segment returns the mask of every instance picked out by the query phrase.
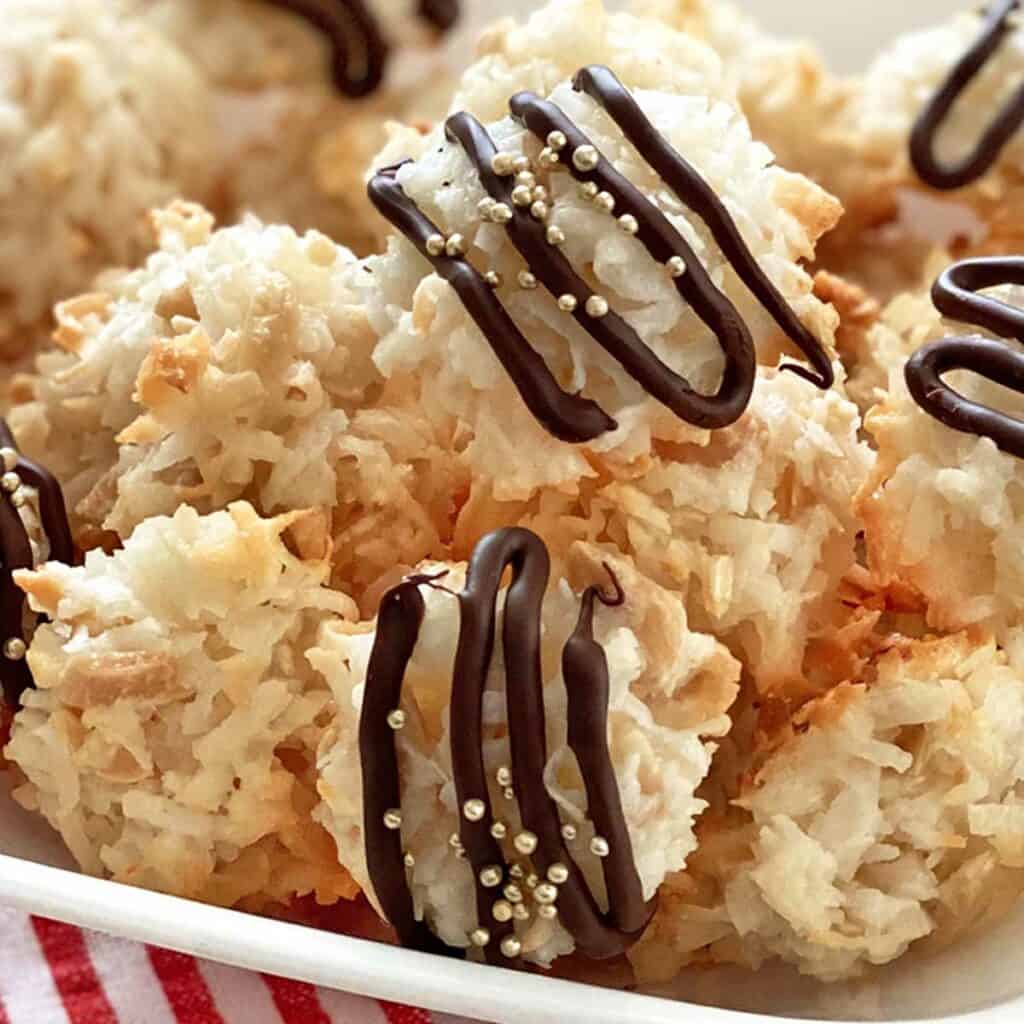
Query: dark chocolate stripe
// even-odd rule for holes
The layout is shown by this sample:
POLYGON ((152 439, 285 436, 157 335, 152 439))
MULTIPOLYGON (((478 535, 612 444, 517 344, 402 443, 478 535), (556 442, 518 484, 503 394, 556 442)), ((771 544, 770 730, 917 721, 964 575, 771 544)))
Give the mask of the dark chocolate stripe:
MULTIPOLYGON (((25 643, 26 595, 14 584, 13 573, 18 569, 33 569, 34 564, 30 539, 10 493, 5 490, 0 495, 0 617, 0 673, 5 699, 10 706, 17 706, 24 691, 34 685, 26 659, 7 657, 2 647, 10 640, 25 643)), ((49 545, 48 560, 73 564, 75 552, 62 491, 54 476, 43 467, 21 455, 6 421, 0 419, 0 448, 8 448, 18 453, 17 465, 13 471, 27 485, 37 490, 40 523, 49 545)))
POLYGON ((641 881, 635 865, 631 842, 608 744, 608 717, 610 686, 607 659, 603 648, 593 638, 593 615, 595 598, 611 608, 624 603, 624 593, 614 573, 606 566, 615 590, 609 597, 597 586, 591 586, 584 592, 578 624, 563 650, 562 669, 568 696, 568 743, 578 761, 587 794, 588 811, 597 833, 609 842, 609 853, 602 863, 609 900, 609 917, 615 928, 626 934, 639 933, 645 928, 654 911, 654 901, 644 901, 641 881))
MULTIPOLYGON (((636 150, 686 206, 690 208, 707 226, 720 249, 739 277, 780 328, 809 360, 815 372, 799 365, 787 364, 781 368, 796 373, 825 390, 834 384, 834 372, 827 352, 801 321, 755 260, 723 203, 692 165, 670 145, 645 115, 631 94, 608 67, 592 65, 579 70, 574 78, 573 87, 597 101, 615 122, 636 150)), ((636 193, 626 204, 647 203, 643 195, 623 179, 626 185, 636 193)), ((577 172, 570 162, 569 169, 578 176, 588 177, 577 172)), ((602 159, 604 168, 611 167, 602 159)))
MULTIPOLYGON (((911 395, 922 409, 947 426, 957 431, 991 438, 1002 451, 1024 459, 1024 422, 970 400, 944 382, 942 374, 955 370, 967 370, 1014 391, 1024 394, 1024 353, 1017 352, 1003 342, 979 337, 949 337, 924 346, 906 362, 905 377, 911 395)), ((987 329, 1001 338, 1013 338, 1024 343, 1024 311, 992 297, 976 294, 981 290, 1005 284, 1024 285, 1024 257, 994 257, 963 261, 947 269, 935 282, 932 293, 935 306, 944 316, 987 329)))
POLYGON ((569 442, 584 442, 616 428, 616 423, 591 400, 565 392, 558 384, 541 357, 534 351, 476 269, 462 256, 431 255, 427 247, 427 239, 439 233, 435 224, 410 201, 394 178, 398 168, 389 168, 375 173, 368 187, 369 196, 382 215, 408 239, 431 264, 436 272, 453 287, 466 309, 485 337, 535 418, 555 437, 569 442))
MULTIPOLYGON (((363 0, 266 0, 271 4, 290 11, 308 22, 327 36, 332 46, 332 74, 337 90, 353 99, 367 96, 381 85, 387 65, 390 48, 381 31, 377 19, 363 0)), ((420 0, 418 11, 420 16, 440 30, 446 30, 454 24, 459 15, 459 0, 420 0)))
POLYGON ((1004 147, 1024 122, 1024 84, 1020 85, 999 109, 994 119, 984 131, 975 147, 960 159, 948 164, 941 162, 936 154, 936 143, 938 134, 957 101, 1014 29, 1010 22, 1011 15, 1019 8, 1019 0, 997 0, 988 12, 980 35, 970 48, 953 68, 944 82, 922 111, 915 124, 910 138, 910 158, 915 171, 926 184, 941 190, 954 190, 967 185, 983 176, 995 163, 1004 147))
POLYGON ((382 598, 378 612, 377 631, 368 666, 359 725, 359 742, 364 810, 364 837, 368 872, 371 884, 386 918, 394 928, 402 945, 423 951, 444 952, 448 951, 425 924, 416 920, 411 893, 408 888, 400 830, 387 828, 383 821, 387 811, 401 807, 399 771, 394 732, 388 722, 389 713, 400 706, 404 676, 417 641, 424 614, 424 603, 416 581, 407 581, 388 591, 382 598))
POLYGON ((419 0, 419 11, 420 17, 440 30, 445 31, 451 28, 458 19, 460 11, 459 0, 419 0))
MULTIPOLYGON (((466 590, 460 600, 464 615, 470 606, 476 625, 468 646, 479 656, 488 640, 493 647, 494 607, 503 570, 510 565, 514 576, 506 594, 503 627, 507 711, 513 775, 523 826, 537 836, 538 846, 531 858, 541 879, 554 864, 564 864, 569 872, 567 880, 559 886, 558 916, 585 956, 604 959, 623 953, 638 936, 617 931, 600 911, 576 863, 564 846, 558 809, 548 793, 543 777, 547 759, 544 700, 540 656, 541 610, 549 573, 549 555, 541 539, 530 531, 516 528, 496 531, 482 540, 472 556, 466 590), (485 631, 479 619, 488 618, 485 631)), ((453 727, 453 765, 465 738, 453 727)), ((464 825, 463 833, 481 828, 477 825, 464 825)), ((455 661, 458 679, 461 661, 455 661)))
MULTIPOLYGON (((511 567, 512 579, 505 593, 503 633, 507 715, 515 795, 524 829, 536 836, 536 848, 527 854, 542 883, 552 869, 557 880, 557 915, 584 954, 600 959, 617 955, 629 948, 649 921, 655 905, 644 900, 608 746, 607 727, 609 690, 608 667, 602 648, 593 639, 593 601, 620 605, 625 598, 614 576, 615 594, 608 598, 597 586, 585 591, 580 619, 562 657, 569 702, 569 739, 584 774, 589 811, 599 835, 609 843, 604 868, 610 911, 602 913, 565 844, 558 810, 543 781, 547 758, 544 698, 541 669, 541 614, 549 576, 549 555, 541 539, 526 529, 497 530, 481 540, 472 554, 464 590, 458 595, 461 623, 453 670, 450 718, 452 772, 460 815, 459 842, 473 872, 478 926, 486 931, 485 953, 491 963, 516 963, 518 950, 503 951, 501 942, 514 936, 514 922, 496 920, 492 909, 503 898, 502 885, 514 880, 492 829, 496 823, 483 753, 483 703, 495 642, 497 606, 504 571, 511 567), (483 874, 489 868, 501 872, 501 885, 484 885, 483 874), (463 812, 469 803, 479 801, 478 813, 463 812)), ((388 716, 399 704, 403 678, 422 623, 424 607, 417 586, 435 584, 432 577, 415 576, 388 592, 381 604, 360 722, 360 740, 367 861, 374 890, 389 919, 407 944, 429 949, 423 926, 415 922, 403 864, 400 834, 383 824, 387 812, 400 806, 400 781, 388 716)))
MULTIPOLYGON (((490 163, 498 150, 481 123, 470 115, 460 112, 446 121, 446 137, 458 142, 471 160, 489 196, 512 207, 513 216, 506 226, 509 237, 535 276, 555 298, 570 293, 578 302, 573 317, 648 393, 686 421, 705 428, 721 428, 738 420, 749 402, 756 372, 753 344, 743 319, 724 295, 715 288, 695 253, 657 208, 605 161, 589 176, 616 197, 618 209, 636 215, 640 226, 637 235, 657 260, 680 254, 686 264, 686 273, 676 281, 682 295, 717 336, 727 359, 718 394, 707 397, 695 391, 686 379, 668 368, 614 310, 599 318, 587 314, 586 303, 593 290, 573 269, 560 250, 546 241, 544 225, 512 201, 512 180, 495 175, 490 163)), ((558 108, 529 93, 520 93, 509 102, 514 116, 532 126, 542 123, 541 137, 554 130, 562 130, 568 141, 567 150, 591 143, 558 108)))
MULTIPOLYGON (((29 538, 18 512, 5 495, 0 497, 0 558, 2 562, 0 581, 0 645, 9 639, 25 642, 24 621, 25 595, 14 583, 13 574, 16 570, 33 568, 33 558, 29 538)), ((0 670, 5 701, 9 707, 16 708, 24 691, 34 685, 26 659, 17 660, 6 658, 0 650, 0 670)))

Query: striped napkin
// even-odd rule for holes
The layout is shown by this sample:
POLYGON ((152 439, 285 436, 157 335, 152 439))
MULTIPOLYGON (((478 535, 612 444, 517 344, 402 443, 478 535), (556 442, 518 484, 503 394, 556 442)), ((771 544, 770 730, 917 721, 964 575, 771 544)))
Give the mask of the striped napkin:
POLYGON ((319 988, 308 984, 232 968, 177 953, 133 943, 0 907, 0 1024, 474 1024, 464 1019, 319 988))

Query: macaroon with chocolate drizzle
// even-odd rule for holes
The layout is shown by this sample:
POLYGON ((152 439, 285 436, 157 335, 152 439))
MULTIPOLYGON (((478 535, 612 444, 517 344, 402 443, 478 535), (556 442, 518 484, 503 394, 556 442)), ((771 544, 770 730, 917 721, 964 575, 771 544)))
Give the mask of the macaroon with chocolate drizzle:
MULTIPOLYGON (((326 35, 332 46, 331 70, 336 87, 343 95, 355 99, 370 95, 381 85, 389 56, 389 47, 376 18, 364 0, 268 0, 272 5, 288 10, 303 18, 326 35)), ((419 17, 443 31, 451 27, 457 19, 459 12, 458 0, 421 0, 418 9, 419 17)))
MULTIPOLYGON (((507 527, 483 537, 472 554, 464 589, 458 596, 461 620, 451 691, 451 760, 461 821, 451 845, 474 873, 478 925, 466 939, 493 963, 516 963, 523 952, 514 921, 529 916, 516 878, 527 877, 538 917, 559 920, 586 956, 601 959, 620 955, 639 937, 653 914, 654 902, 645 902, 608 746, 609 676, 604 650, 593 637, 594 601, 613 607, 627 599, 611 570, 612 594, 592 585, 584 592, 579 620, 563 651, 562 664, 568 699, 569 744, 578 759, 596 832, 588 851, 601 860, 609 901, 609 911, 601 912, 566 844, 575 827, 563 824, 543 779, 547 759, 544 700, 540 658, 541 614, 549 577, 549 553, 540 538, 526 529, 507 527), (513 837, 492 809, 483 751, 483 698, 495 641, 496 605, 505 569, 513 570, 504 605, 503 634, 507 715, 512 764, 498 769, 494 778, 508 799, 517 799, 523 828, 513 837), (498 839, 505 839, 530 866, 508 865, 498 839)), ((367 865, 373 890, 404 945, 434 952, 444 948, 424 923, 416 920, 406 870, 411 864, 401 845, 401 792, 395 738, 405 721, 398 707, 406 671, 425 616, 420 586, 439 586, 434 579, 417 575, 390 589, 381 601, 374 644, 369 663, 359 729, 367 865)))
MULTIPOLYGON (((1016 351, 1003 341, 977 336, 946 337, 922 347, 907 361, 904 377, 912 397, 923 410, 950 428, 962 432, 990 438, 1002 451, 1024 459, 1024 421, 972 401, 944 382, 942 374, 955 370, 967 370, 1019 393, 1024 393, 1024 353, 1016 351)), ((935 307, 948 318, 985 328, 1001 338, 1024 342, 1024 311, 995 298, 978 294, 982 290, 1006 284, 1024 285, 1024 256, 971 259, 952 265, 934 283, 932 294, 935 307)))
POLYGON ((0 476, 0 621, 0 671, 5 702, 11 707, 17 707, 24 691, 34 685, 26 660, 26 601, 24 593, 15 584, 13 574, 18 570, 34 568, 34 556, 28 531, 19 511, 29 500, 25 487, 36 490, 41 525, 49 545, 49 559, 73 564, 74 549, 62 491, 51 473, 20 453, 7 423, 0 419, 0 458, 4 475, 0 476))
MULTIPOLYGON (((749 329, 730 300, 716 288, 694 251, 662 212, 612 165, 559 107, 526 91, 510 99, 512 117, 545 142, 538 163, 546 170, 566 169, 580 184, 581 192, 616 220, 624 232, 636 236, 673 279, 680 295, 718 338, 726 358, 722 379, 715 395, 703 395, 659 359, 622 317, 577 274, 559 248, 565 240, 561 229, 548 222, 547 190, 537 186, 529 158, 500 152, 482 124, 465 111, 446 121, 446 136, 465 150, 487 194, 479 208, 484 219, 504 226, 511 241, 527 263, 518 283, 528 289, 540 283, 645 391, 688 423, 713 430, 734 423, 748 406, 756 377, 756 357, 749 329)), ((370 182, 369 194, 376 207, 431 263, 436 272, 451 285, 495 352, 533 415, 554 437, 573 442, 584 442, 617 427, 613 418, 588 398, 565 392, 510 318, 493 291, 499 282, 493 275, 479 273, 465 257, 465 240, 458 234, 445 238, 430 219, 407 197, 396 179, 400 165, 379 171, 370 182)), ((678 198, 701 218, 740 278, 793 343, 808 357, 813 369, 791 364, 782 366, 826 389, 835 380, 829 355, 798 318, 757 263, 721 200, 692 166, 659 133, 611 70, 593 65, 578 72, 572 86, 595 99, 678 198)))
POLYGON ((918 117, 910 138, 910 156, 914 169, 923 182, 939 190, 957 190, 981 178, 995 163, 1004 147, 1024 122, 1024 82, 1019 86, 997 112, 973 149, 960 159, 948 164, 941 161, 936 154, 937 136, 956 103, 971 83, 1003 44, 1007 36, 1018 28, 1011 23, 1011 17, 1019 8, 1020 0, 995 0, 986 15, 982 30, 976 41, 957 63, 918 117))

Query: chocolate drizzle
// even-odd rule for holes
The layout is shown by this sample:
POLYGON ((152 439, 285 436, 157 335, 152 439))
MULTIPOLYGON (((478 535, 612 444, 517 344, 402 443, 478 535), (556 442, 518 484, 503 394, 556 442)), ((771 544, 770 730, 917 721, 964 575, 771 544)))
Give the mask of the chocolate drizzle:
MULTIPOLYGON (((593 586, 585 592, 579 621, 563 652, 563 670, 568 695, 569 741, 583 771, 590 815, 597 827, 609 900, 609 911, 600 910, 579 868, 565 846, 563 826, 543 780, 547 754, 540 648, 542 604, 549 579, 549 555, 542 541, 527 529, 509 528, 490 533, 476 546, 459 600, 461 624, 454 666, 450 713, 451 757, 458 807, 475 809, 460 816, 458 844, 474 874, 477 916, 487 959, 496 963, 515 963, 520 952, 512 921, 493 914, 504 885, 516 881, 493 830, 498 820, 492 808, 483 751, 483 698, 495 642, 496 606, 504 570, 511 567, 512 579, 506 592, 502 638, 506 677, 506 704, 512 764, 510 777, 524 830, 511 844, 527 857, 539 878, 556 880, 557 915, 582 952, 593 958, 609 958, 625 951, 649 922, 654 906, 644 900, 608 746, 607 725, 609 690, 607 661, 593 637, 593 602, 620 605, 625 597, 614 575, 612 596, 593 586)), ((397 760, 388 714, 398 706, 405 672, 422 624, 424 608, 418 587, 432 582, 416 576, 388 592, 382 600, 361 715, 360 734, 367 864, 375 893, 403 942, 420 949, 435 949, 438 941, 414 917, 398 829, 388 827, 384 816, 400 806, 397 760)))
MULTIPOLYGON (((577 72, 572 86, 598 102, 620 128, 625 136, 671 190, 707 225, 715 241, 742 281, 784 333, 806 355, 814 370, 791 364, 782 365, 782 369, 794 372, 825 390, 834 384, 834 372, 827 353, 798 317, 758 264, 720 198, 689 162, 673 149, 645 115, 630 93, 607 67, 589 66, 577 72)), ((612 166, 603 160, 597 170, 606 172, 614 187, 612 193, 621 187, 626 205, 654 207, 623 177, 619 182, 612 166)))
MULTIPOLYGON (((661 211, 598 152, 584 133, 554 104, 525 91, 509 100, 512 116, 540 139, 559 138, 558 155, 547 157, 604 200, 657 261, 668 266, 680 295, 718 338, 726 360, 722 380, 715 395, 702 395, 656 356, 631 327, 576 273, 550 232, 545 202, 516 202, 517 182, 494 163, 500 152, 482 124, 465 111, 446 121, 446 138, 459 144, 471 161, 491 204, 507 211, 503 222, 511 242, 526 261, 527 275, 541 284, 644 390, 685 421, 711 430, 736 422, 749 403, 756 375, 756 359, 749 329, 728 297, 717 289, 692 248, 661 211)), ((593 402, 563 390, 508 315, 488 281, 468 262, 461 247, 438 248, 439 229, 400 189, 395 167, 378 172, 369 185, 369 195, 381 213, 429 259, 435 270, 451 284, 506 369, 531 412, 550 433, 563 440, 582 443, 616 427, 616 422, 593 402)), ((670 189, 707 224, 712 236, 738 275, 789 338, 806 354, 814 369, 784 365, 824 389, 833 383, 833 371, 827 353, 804 326, 756 262, 722 202, 691 165, 672 149, 610 70, 594 66, 579 71, 573 85, 599 102, 670 189)))
MULTIPOLYGON (((991 438, 1002 451, 1024 459, 1024 422, 970 400, 945 383, 941 375, 954 370, 967 370, 1019 393, 1024 393, 1024 353, 1013 350, 1002 341, 976 336, 947 338, 925 345, 909 359, 905 368, 905 378, 911 394, 919 406, 939 421, 957 431, 991 438)), ((997 257, 968 260, 949 267, 935 282, 932 293, 935 306, 946 317, 985 328, 1001 338, 1024 342, 1024 312, 997 299, 977 294, 980 290, 1006 284, 1024 285, 1024 257, 997 257)))
POLYGON ((911 162, 917 174, 926 184, 941 190, 955 190, 967 185, 984 175, 997 160, 1003 148, 1024 122, 1024 84, 1018 87, 999 110, 973 149, 960 159, 949 164, 941 163, 935 152, 936 137, 957 101, 1014 29, 1009 19, 1019 6, 1019 0, 997 0, 988 11, 980 36, 953 68, 944 82, 920 114, 912 131, 910 143, 911 162))
POLYGON ((19 453, 13 437, 5 421, 0 420, 0 456, 4 472, 0 497, 0 560, 0 671, 5 701, 12 707, 17 706, 24 691, 32 686, 32 677, 25 659, 26 642, 25 631, 26 606, 24 593, 13 582, 14 571, 34 568, 33 554, 29 536, 18 510, 26 499, 21 487, 23 483, 37 491, 40 520, 49 544, 49 559, 70 564, 74 561, 74 549, 62 492, 55 478, 45 469, 19 453))
MULTIPOLYGON (((372 12, 364 0, 268 0, 271 4, 289 10, 304 19, 327 36, 332 46, 332 74, 337 90, 353 99, 364 97, 375 91, 382 82, 389 55, 389 47, 372 12)), ((458 0, 420 0, 418 11, 422 18, 440 30, 447 30, 456 21, 459 13, 458 0)))

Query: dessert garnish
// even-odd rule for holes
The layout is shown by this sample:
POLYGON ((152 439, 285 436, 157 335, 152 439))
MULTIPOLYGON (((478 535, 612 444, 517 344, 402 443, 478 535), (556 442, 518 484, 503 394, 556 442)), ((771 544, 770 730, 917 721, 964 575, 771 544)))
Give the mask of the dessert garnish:
MULTIPOLYGON (((946 337, 924 346, 907 361, 904 374, 911 394, 922 409, 952 429, 990 438, 1003 451, 1024 459, 1024 422, 969 399, 944 382, 941 375, 954 370, 968 370, 1004 387, 1024 394, 1024 353, 1016 351, 1003 341, 979 336, 946 337)), ((987 329, 1002 339, 1014 339, 1024 343, 1024 311, 995 298, 978 294, 982 290, 1006 284, 1024 285, 1024 256, 970 259, 950 266, 935 282, 932 293, 935 306, 945 317, 987 329)))
POLYGON ((987 12, 982 30, 976 41, 957 63, 918 117, 911 135, 910 146, 911 163, 921 180, 934 188, 947 191, 961 188, 979 179, 992 167, 1007 143, 1024 122, 1024 84, 1018 87, 1000 108, 973 149, 960 159, 949 163, 942 162, 935 153, 937 136, 957 101, 1016 27, 1010 19, 1019 7, 1019 0, 997 0, 987 12))
MULTIPOLYGON (((477 926, 466 939, 493 963, 517 963, 523 950, 514 925, 535 916, 562 923, 585 955, 599 959, 620 955, 641 935, 655 907, 643 897, 608 745, 609 676, 605 653, 593 637, 593 605, 620 606, 626 598, 610 569, 612 592, 593 585, 584 592, 579 620, 562 653, 562 671, 568 697, 569 745, 579 762, 594 830, 585 854, 600 859, 608 895, 609 911, 601 911, 567 845, 578 830, 562 820, 543 780, 547 758, 540 647, 542 602, 548 585, 550 562, 547 548, 537 535, 523 528, 505 528, 486 535, 473 551, 463 591, 457 595, 461 617, 450 704, 451 760, 461 824, 451 843, 452 855, 465 860, 475 876, 477 926), (493 783, 505 801, 517 803, 521 826, 515 830, 494 807, 483 751, 483 698, 495 642, 497 604, 502 578, 508 567, 513 573, 504 604, 502 637, 511 764, 495 769, 493 783)), ((407 873, 415 864, 402 847, 401 788, 395 738, 406 722, 400 703, 404 677, 423 624, 425 607, 420 586, 445 587, 429 576, 414 576, 388 591, 380 603, 375 641, 369 662, 359 730, 367 866, 377 898, 404 945, 434 952, 444 947, 425 924, 416 920, 407 873)))
MULTIPOLYGON (((556 299, 560 309, 571 316, 651 395, 688 423, 713 430, 734 423, 748 406, 757 370, 751 333, 732 301, 714 285, 694 251, 667 218, 648 198, 610 163, 557 105, 524 91, 509 100, 512 116, 545 142, 536 165, 527 157, 500 152, 484 126, 467 112, 454 114, 446 123, 446 136, 464 149, 488 194, 479 205, 483 219, 503 226, 527 265, 517 276, 518 287, 532 289, 541 283, 556 299), (681 296, 716 334, 726 358, 722 379, 715 395, 703 395, 657 357, 627 322, 573 268, 561 248, 566 240, 562 229, 550 221, 549 189, 537 182, 536 167, 552 173, 563 168, 577 180, 582 195, 616 220, 621 229, 639 240, 673 280, 681 296)), ((451 284, 505 368, 534 417, 553 435, 568 442, 584 442, 616 427, 615 420, 590 399, 564 391, 505 310, 494 290, 503 283, 494 271, 480 272, 466 258, 466 241, 459 233, 446 238, 405 193, 396 179, 401 164, 379 171, 370 182, 369 195, 382 214, 430 261, 436 272, 451 284)), ((629 92, 609 69, 592 65, 576 73, 573 87, 595 98, 672 191, 703 220, 737 274, 794 344, 804 352, 814 369, 792 364, 782 366, 826 389, 834 379, 828 354, 802 323, 754 259, 721 200, 699 174, 656 130, 629 92)))

